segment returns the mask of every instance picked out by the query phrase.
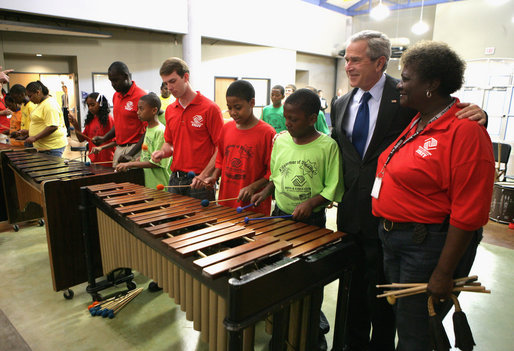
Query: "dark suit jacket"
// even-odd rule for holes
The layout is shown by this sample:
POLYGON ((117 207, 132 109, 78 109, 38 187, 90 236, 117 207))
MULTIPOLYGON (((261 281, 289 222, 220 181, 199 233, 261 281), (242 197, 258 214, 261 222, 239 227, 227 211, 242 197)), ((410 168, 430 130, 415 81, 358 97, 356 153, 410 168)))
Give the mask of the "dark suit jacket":
POLYGON ((380 105, 374 132, 364 158, 362 160, 353 145, 347 137, 343 129, 343 120, 347 115, 347 107, 357 88, 338 99, 334 106, 335 125, 333 125, 332 137, 338 142, 342 153, 345 191, 342 201, 338 206, 338 212, 337 221, 338 229, 347 233, 363 235, 360 240, 378 240, 377 232, 378 224, 378 219, 372 215, 371 206, 371 191, 375 177, 378 157, 399 135, 406 127, 417 112, 400 106, 399 94, 396 88, 398 81, 387 75, 380 105))

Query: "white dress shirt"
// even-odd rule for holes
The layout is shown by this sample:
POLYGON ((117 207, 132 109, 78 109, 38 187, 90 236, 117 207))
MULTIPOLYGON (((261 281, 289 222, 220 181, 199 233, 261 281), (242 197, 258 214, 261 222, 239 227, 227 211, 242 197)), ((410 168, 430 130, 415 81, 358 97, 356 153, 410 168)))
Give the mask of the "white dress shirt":
MULTIPOLYGON (((364 151, 364 155, 365 155, 375 129, 377 118, 386 78, 384 73, 379 80, 369 91, 372 97, 368 100, 369 112, 369 128, 368 135, 364 151)), ((347 118, 343 120, 343 128, 348 138, 352 143, 352 134, 361 98, 366 91, 359 88, 349 103, 348 110, 348 114, 347 118)))

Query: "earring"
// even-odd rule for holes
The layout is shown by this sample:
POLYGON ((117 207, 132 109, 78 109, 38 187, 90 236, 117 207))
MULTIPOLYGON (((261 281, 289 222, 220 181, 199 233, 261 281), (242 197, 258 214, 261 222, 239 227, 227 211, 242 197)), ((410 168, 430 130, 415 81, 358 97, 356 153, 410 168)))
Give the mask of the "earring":
POLYGON ((427 98, 431 98, 432 94, 430 90, 427 90, 426 92, 426 96, 427 98))

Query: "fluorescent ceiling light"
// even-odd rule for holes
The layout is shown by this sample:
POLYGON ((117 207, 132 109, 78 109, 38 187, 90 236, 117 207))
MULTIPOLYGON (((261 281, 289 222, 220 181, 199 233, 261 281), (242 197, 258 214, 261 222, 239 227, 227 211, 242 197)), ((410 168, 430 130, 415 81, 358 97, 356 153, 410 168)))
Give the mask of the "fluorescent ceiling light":
POLYGON ((23 22, 0 20, 0 31, 24 32, 31 33, 45 34, 58 35, 64 35, 84 37, 101 38, 108 38, 112 37, 112 34, 105 32, 96 31, 72 28, 45 25, 23 22))
POLYGON ((44 56, 40 53, 37 53, 36 55, 37 57, 41 57, 44 56))

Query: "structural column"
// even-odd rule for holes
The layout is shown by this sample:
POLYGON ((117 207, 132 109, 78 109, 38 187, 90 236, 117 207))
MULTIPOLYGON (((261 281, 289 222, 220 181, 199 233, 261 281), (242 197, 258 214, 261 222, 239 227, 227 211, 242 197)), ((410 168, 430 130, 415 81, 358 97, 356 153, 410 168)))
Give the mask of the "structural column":
POLYGON ((188 33, 183 38, 183 58, 188 63, 191 73, 190 79, 193 89, 198 90, 200 89, 201 65, 201 40, 200 5, 200 0, 188 0, 188 33))

